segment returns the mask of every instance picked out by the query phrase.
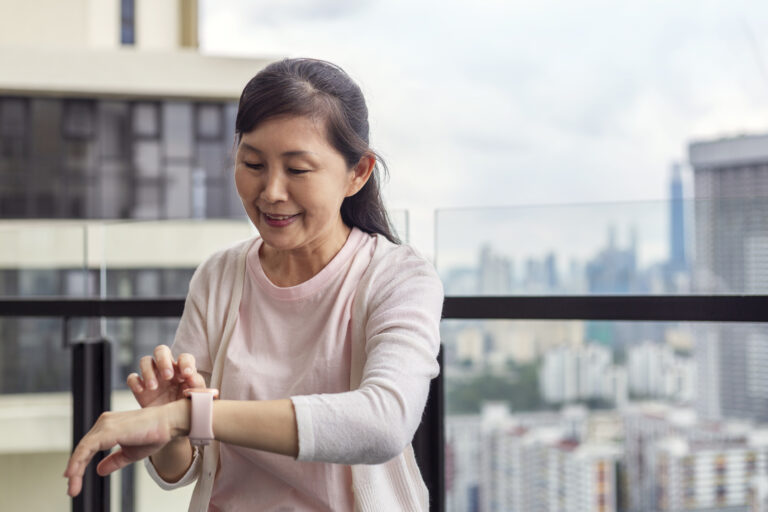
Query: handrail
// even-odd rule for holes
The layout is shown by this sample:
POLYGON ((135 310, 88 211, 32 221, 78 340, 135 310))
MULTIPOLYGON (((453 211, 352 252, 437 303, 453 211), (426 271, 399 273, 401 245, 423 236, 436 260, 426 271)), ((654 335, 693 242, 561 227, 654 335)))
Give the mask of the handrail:
MULTIPOLYGON (((589 296, 451 296, 444 298, 443 319, 568 320, 735 322, 768 322, 768 295, 593 295, 589 296)), ((183 313, 184 298, 143 299, 87 299, 60 297, 41 298, 0 298, 0 316, 49 317, 177 317, 183 313)))

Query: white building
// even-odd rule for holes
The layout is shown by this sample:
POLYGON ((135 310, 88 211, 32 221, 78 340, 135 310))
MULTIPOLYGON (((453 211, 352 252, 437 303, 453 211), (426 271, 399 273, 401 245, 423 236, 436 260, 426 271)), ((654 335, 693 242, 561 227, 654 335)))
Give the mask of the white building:
MULTIPOLYGON (((250 227, 243 220, 229 170, 233 120, 242 87, 267 60, 206 56, 198 52, 196 0, 81 0, 73 3, 52 0, 0 1, 0 218, 4 219, 0 233, 0 294, 8 296, 46 294, 83 296, 98 293, 97 279, 105 262, 118 271, 109 282, 121 296, 180 294, 165 287, 171 277, 185 286, 192 269, 219 244, 219 248, 251 235, 250 227), (187 219, 197 217, 234 217, 238 220, 170 223, 164 226, 142 226, 142 235, 122 236, 136 225, 96 226, 95 219, 187 219)), ((10 442, 0 445, 0 477, 4 510, 64 510, 70 507, 61 474, 71 448, 71 394, 34 392, 35 381, 62 377, 66 389, 69 357, 61 348, 60 321, 5 319, 0 330, 0 430, 10 442), (52 330, 40 333, 45 324, 52 330)), ((135 510, 185 510, 191 487, 169 493, 152 484, 140 464, 136 471, 135 510)), ((160 321, 120 319, 113 334, 126 332, 143 343, 168 342, 169 329, 160 321)), ((113 397, 114 409, 136 407, 131 395, 118 391, 113 397)), ((113 477, 113 510, 119 510, 120 472, 113 477)), ((119 363, 123 362, 129 347, 122 345, 113 350, 119 363)))
POLYGON ((754 481, 767 477, 768 448, 764 433, 757 432, 755 436, 729 442, 692 442, 676 436, 665 438, 657 441, 651 451, 652 455, 651 463, 656 485, 656 505, 659 511, 683 510, 744 509, 750 504, 750 491, 754 481))
POLYGON ((445 421, 445 472, 446 506, 447 512, 475 512, 479 510, 480 471, 481 415, 448 415, 445 421))
POLYGON ((672 348, 666 345, 650 342, 645 342, 638 345, 631 346, 628 351, 627 364, 630 392, 638 396, 657 398, 666 398, 677 401, 691 403, 695 397, 696 375, 695 362, 690 358, 676 356, 672 348))
POLYGON ((622 404, 626 401, 626 378, 624 369, 612 365, 612 354, 609 349, 595 344, 588 344, 582 347, 559 347, 545 352, 539 376, 542 396, 548 403, 565 403, 583 400, 599 399, 622 404))
POLYGON ((746 507, 746 489, 749 483, 745 470, 750 451, 764 451, 764 435, 745 422, 700 422, 693 409, 655 403, 641 403, 628 407, 622 413, 624 420, 624 455, 623 462, 626 478, 622 485, 626 499, 627 510, 638 512, 653 510, 696 510, 708 506, 726 507, 730 503, 740 503, 739 507, 746 507), (691 465, 699 468, 695 474, 682 466, 691 465), (727 469, 718 469, 721 460, 727 469), (725 458, 718 458, 723 453, 725 458))
POLYGON ((483 410, 480 467, 480 510, 485 512, 498 511, 599 511, 603 512, 617 510, 616 463, 620 456, 619 446, 608 442, 599 442, 578 438, 588 432, 589 414, 583 409, 569 409, 560 414, 546 414, 510 415, 503 405, 483 410))

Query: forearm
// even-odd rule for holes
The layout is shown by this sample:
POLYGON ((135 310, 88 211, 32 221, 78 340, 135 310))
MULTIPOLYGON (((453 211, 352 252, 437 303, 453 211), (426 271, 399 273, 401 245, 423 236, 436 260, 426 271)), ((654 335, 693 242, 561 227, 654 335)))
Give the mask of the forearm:
MULTIPOLYGON (((279 400, 255 401, 216 400, 213 404, 213 432, 216 440, 228 444, 296 457, 298 453, 298 437, 295 413, 290 398, 279 400)), ((178 433, 183 436, 173 442, 181 444, 182 440, 188 451, 184 452, 181 447, 168 445, 163 450, 168 450, 168 473, 175 473, 177 480, 185 472, 191 462, 191 448, 186 436, 189 432, 190 404, 188 400, 180 400, 169 405, 174 418, 173 423, 178 433)), ((160 474, 159 463, 166 462, 158 460, 155 466, 160 474)), ((154 463, 157 454, 152 457, 154 463)))
POLYGON ((298 438, 295 413, 290 399, 282 399, 281 400, 253 401, 218 400, 214 402, 213 419, 213 430, 216 439, 224 443, 296 457, 298 453, 298 438))
POLYGON ((151 462, 160 477, 165 481, 171 483, 177 482, 186 473, 193 461, 193 450, 187 437, 185 436, 173 440, 168 443, 159 451, 150 457, 151 462))

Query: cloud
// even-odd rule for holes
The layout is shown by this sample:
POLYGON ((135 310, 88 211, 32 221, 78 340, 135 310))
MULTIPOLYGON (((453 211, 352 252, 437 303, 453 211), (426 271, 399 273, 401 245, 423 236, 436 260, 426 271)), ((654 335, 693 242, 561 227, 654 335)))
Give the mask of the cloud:
MULTIPOLYGON (((613 1, 522 0, 428 1, 255 1, 204 1, 202 32, 205 52, 313 56, 340 63, 361 85, 369 103, 373 144, 390 162, 392 177, 385 191, 392 206, 420 210, 424 220, 430 208, 664 198, 670 162, 685 159, 688 140, 768 130, 768 90, 758 59, 768 57, 768 2, 740 0, 617 3, 613 1), (744 32, 748 25, 753 41, 744 32)), ((429 236, 430 227, 415 228, 429 236)))
POLYGON ((244 20, 247 25, 257 27, 261 25, 274 26, 282 26, 295 24, 300 22, 323 23, 327 21, 352 16, 359 11, 365 9, 374 0, 222 0, 214 3, 208 2, 203 2, 203 15, 207 17, 218 15, 222 12, 230 12, 244 20))

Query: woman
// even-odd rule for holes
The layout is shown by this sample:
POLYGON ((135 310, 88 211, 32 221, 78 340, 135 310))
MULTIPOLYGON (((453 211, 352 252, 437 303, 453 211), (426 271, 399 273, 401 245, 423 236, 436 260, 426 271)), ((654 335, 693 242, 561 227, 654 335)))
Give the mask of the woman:
POLYGON ((440 282, 431 265, 392 235, 377 183, 377 155, 369 148, 367 110, 360 88, 337 66, 312 59, 289 59, 269 65, 247 84, 241 96, 236 124, 235 182, 245 210, 261 236, 219 252, 202 264, 195 272, 172 349, 162 346, 140 362, 141 376, 133 373, 127 380, 142 410, 104 414, 75 449, 65 472, 72 497, 80 492, 85 466, 97 451, 121 445, 97 467, 103 476, 144 457, 150 474, 162 487, 171 488, 197 481, 189 510, 428 510, 428 495, 409 445, 423 413, 430 380, 438 374, 439 322, 443 296, 440 282), (222 398, 213 402, 210 393, 193 393, 194 401, 184 399, 185 390, 218 387, 222 398), (213 430, 198 439, 200 425, 213 430))

